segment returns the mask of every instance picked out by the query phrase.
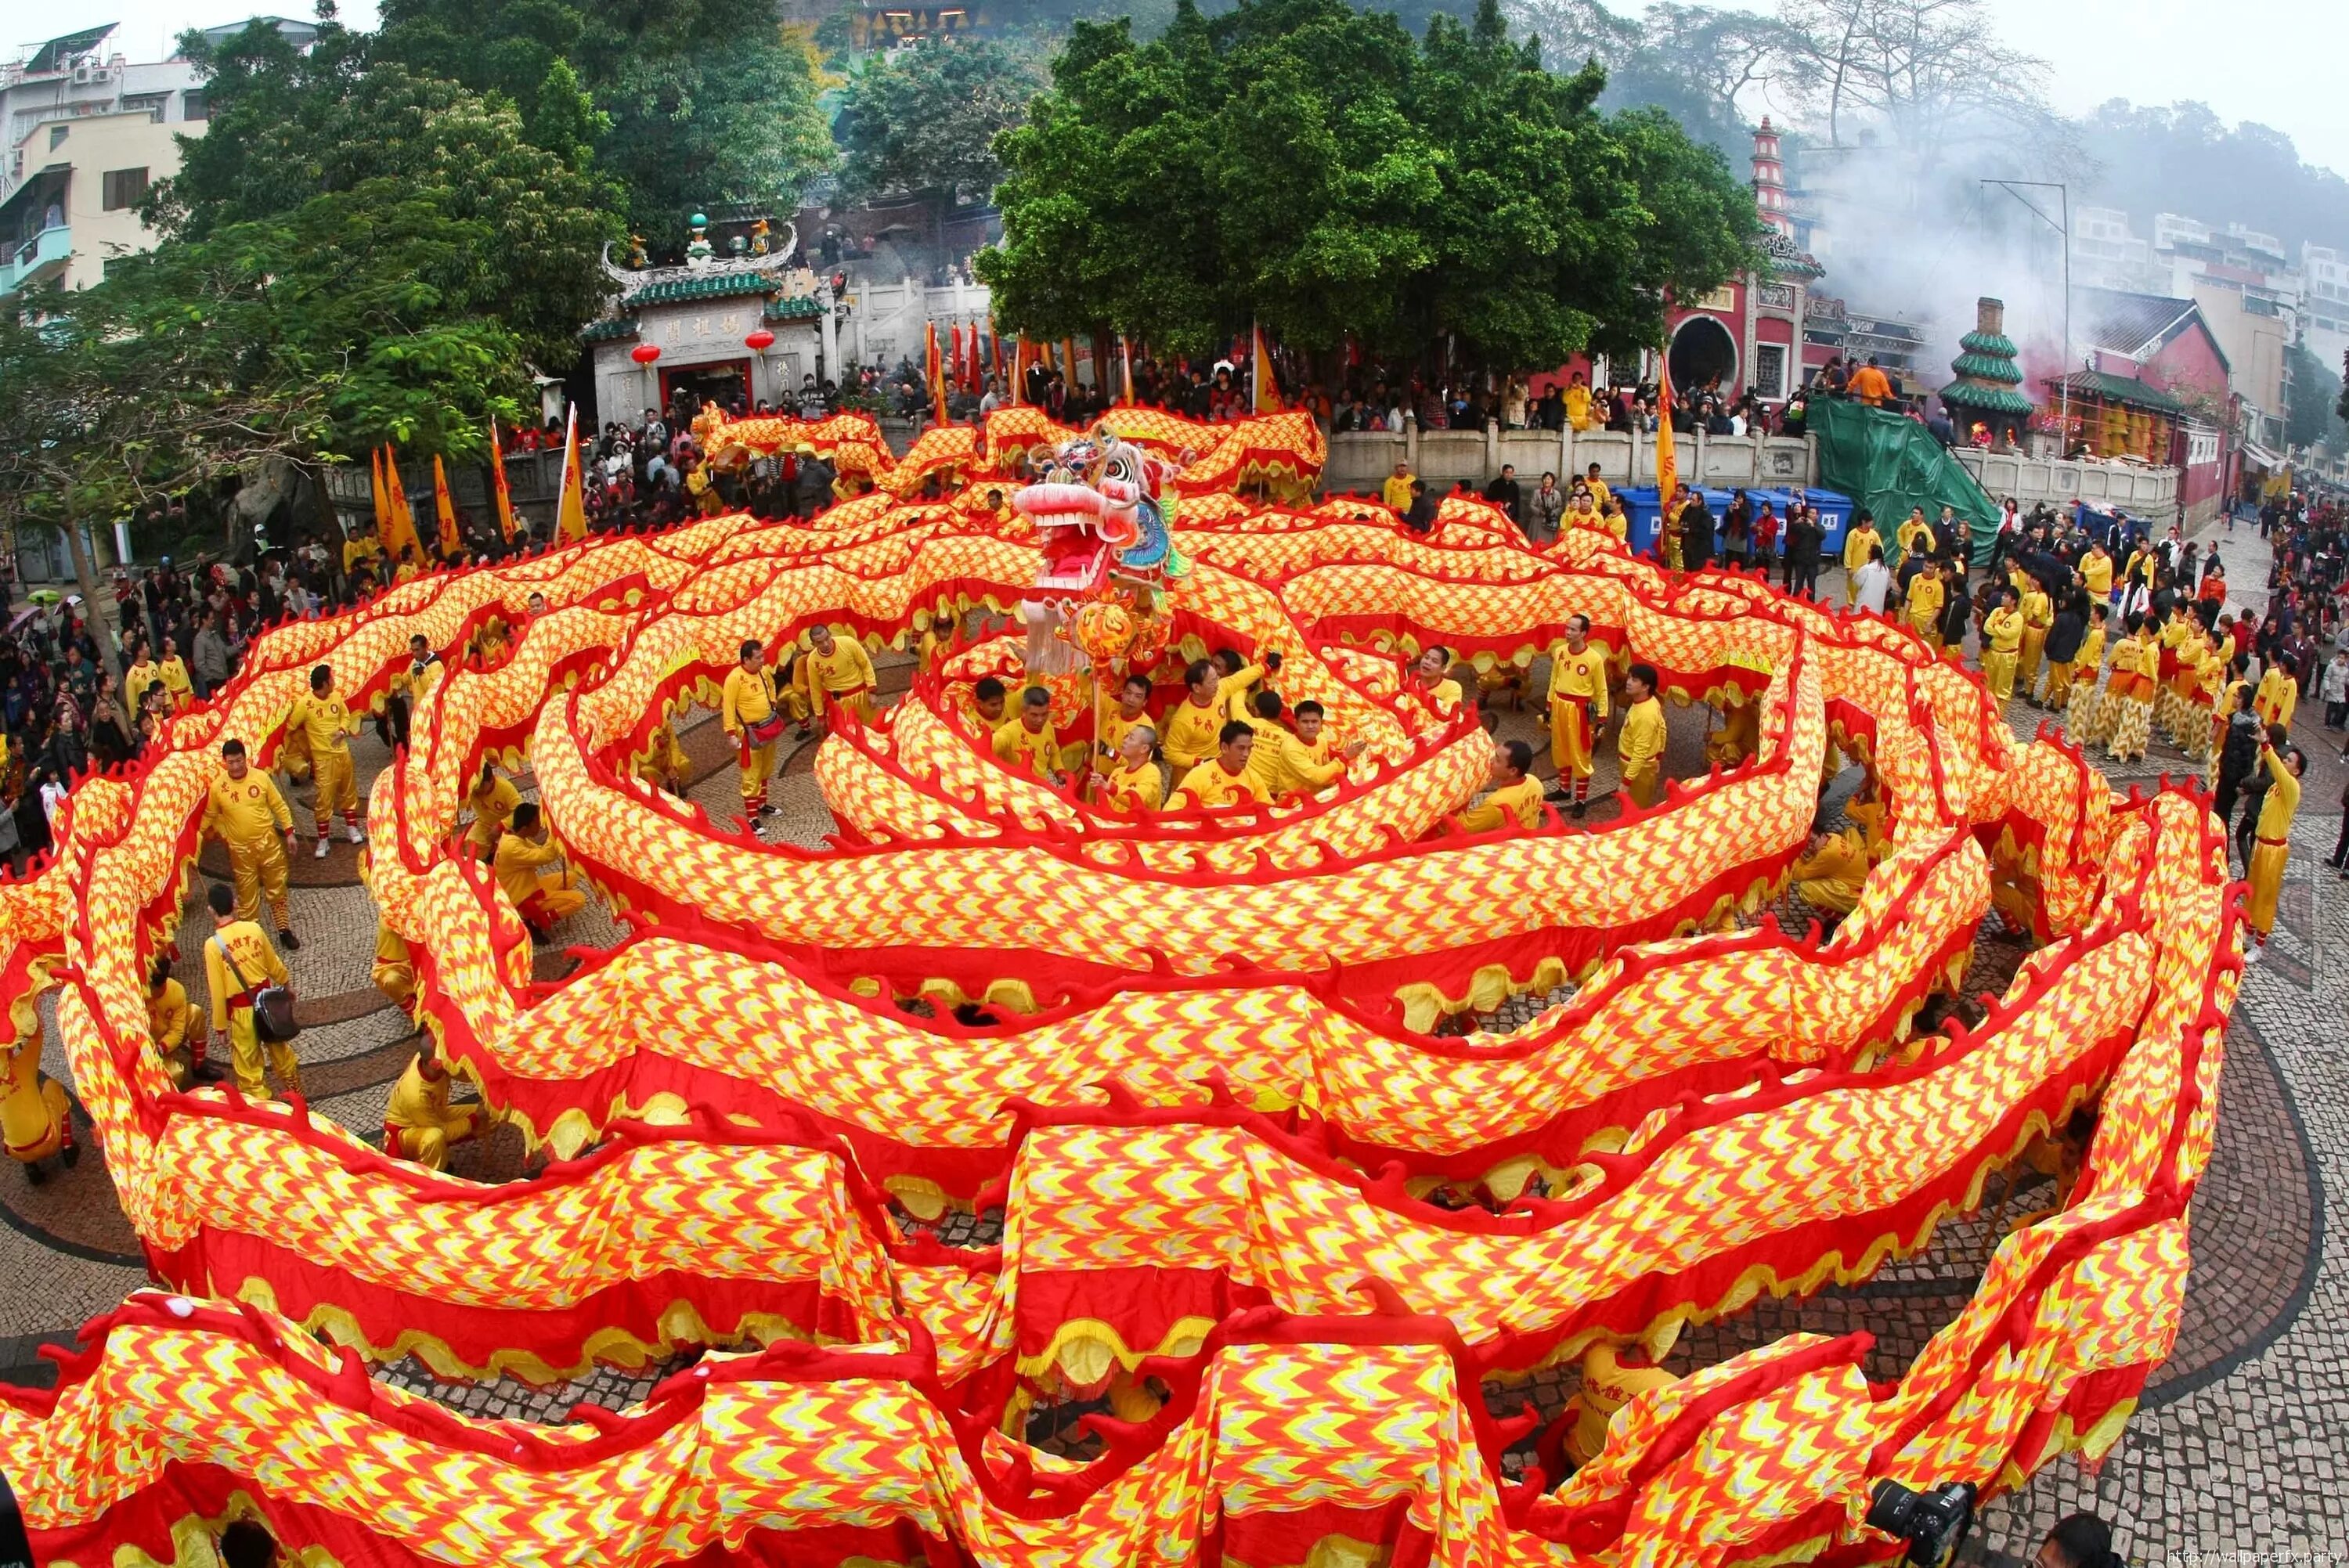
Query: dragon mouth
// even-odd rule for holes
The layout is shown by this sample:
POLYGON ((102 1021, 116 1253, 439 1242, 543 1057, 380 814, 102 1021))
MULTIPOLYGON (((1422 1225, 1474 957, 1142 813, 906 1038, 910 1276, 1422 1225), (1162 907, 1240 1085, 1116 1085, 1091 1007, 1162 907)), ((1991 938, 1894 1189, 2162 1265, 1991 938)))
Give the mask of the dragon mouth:
POLYGON ((1044 562, 1036 585, 1040 591, 1084 593, 1097 589, 1106 579, 1114 542, 1107 533, 1112 500, 1089 485, 1046 482, 1026 486, 1012 496, 1012 507, 1029 518, 1037 530, 1044 562))

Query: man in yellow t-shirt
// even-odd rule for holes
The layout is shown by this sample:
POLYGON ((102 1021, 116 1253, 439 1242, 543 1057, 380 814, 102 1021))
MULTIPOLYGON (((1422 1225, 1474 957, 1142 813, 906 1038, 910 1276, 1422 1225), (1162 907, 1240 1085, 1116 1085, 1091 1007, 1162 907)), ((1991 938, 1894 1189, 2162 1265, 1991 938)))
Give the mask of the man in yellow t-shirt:
POLYGON ((222 840, 228 851, 234 887, 233 909, 238 920, 255 919, 265 896, 276 924, 279 941, 288 951, 298 951, 300 944, 290 928, 286 857, 295 841, 292 818, 283 797, 268 776, 250 767, 244 744, 233 737, 222 743, 223 772, 210 782, 203 828, 222 840))
POLYGON ((250 1101, 269 1099, 264 1071, 264 1044, 270 1069, 274 1070, 289 1094, 302 1093, 298 1062, 288 1042, 261 1042, 254 1024, 254 1001, 262 987, 287 984, 290 976, 281 957, 257 923, 233 917, 233 896, 229 889, 215 882, 208 894, 217 930, 202 944, 213 1030, 228 1039, 233 1075, 240 1092, 250 1101))
POLYGON ((1218 697, 1221 681, 1215 663, 1200 658, 1185 667, 1185 679, 1186 690, 1185 698, 1165 712, 1161 734, 1164 755, 1177 780, 1216 753, 1218 734, 1226 720, 1218 697))
POLYGON ((730 671, 722 687, 720 715, 723 730, 737 742, 740 769, 740 789, 746 817, 753 819, 768 814, 767 782, 772 772, 783 721, 779 712, 774 672, 764 664, 762 644, 752 638, 740 645, 737 668, 730 671))
POLYGON ((2024 624, 2019 603, 2020 597, 2011 585, 2001 590, 1999 605, 1987 615, 1982 624, 1983 647, 1981 670, 1991 693, 2002 705, 2013 697, 2020 648, 2023 638, 2024 624))
POLYGON ((316 859, 326 855, 333 812, 341 810, 350 842, 360 845, 366 841, 359 820, 354 771, 347 738, 358 728, 359 720, 335 689, 332 666, 321 664, 311 670, 309 692, 296 697, 287 715, 286 728, 302 734, 308 756, 315 791, 313 805, 316 859))
POLYGON ((1864 512, 1857 517, 1847 535, 1842 559, 1847 576, 1847 606, 1857 606, 1858 590, 1858 574, 1870 560, 1872 552, 1881 548, 1881 539, 1869 517, 1864 512))
POLYGON ((1157 743, 1155 732, 1146 721, 1128 727, 1121 737, 1118 757, 1106 772, 1095 770, 1092 777, 1095 802, 1103 809, 1124 815, 1146 815, 1157 810, 1164 798, 1164 780, 1151 753, 1157 743))
POLYGON ((1247 803, 1266 804, 1269 802, 1261 784, 1247 769, 1256 737, 1253 728, 1243 720, 1226 721, 1219 731, 1217 755, 1191 768, 1182 778, 1171 805, 1178 807, 1218 807, 1247 803))
POLYGON ((1667 738, 1666 721, 1656 691, 1660 677, 1651 665, 1634 664, 1625 677, 1626 707, 1618 743, 1622 788, 1636 806, 1651 809, 1664 799, 1661 762, 1667 738))
POLYGON ((1411 666, 1409 688, 1435 707, 1441 712, 1448 714, 1461 704, 1464 694, 1461 683, 1450 675, 1451 651, 1442 644, 1425 649, 1411 666))
POLYGON ((1840 917, 1852 913, 1870 867, 1868 852, 1851 834, 1819 830, 1813 833, 1806 853, 1793 865, 1791 874, 1795 889, 1806 903, 1824 913, 1840 917))
POLYGON ((2263 724, 2289 729, 2296 707, 2299 693, 2296 682, 2280 663, 2271 661, 2261 676, 2254 696, 2254 710, 2263 724))
POLYGON ((874 712, 873 696, 877 681, 870 657, 860 640, 836 637, 829 626, 819 624, 809 629, 810 650, 802 662, 801 682, 812 721, 828 724, 829 711, 837 706, 850 708, 861 721, 870 721, 874 712))
POLYGON ((435 1171, 446 1170, 449 1146, 476 1135, 482 1115, 480 1106, 450 1107, 450 1097, 451 1076, 428 1038, 404 1070, 390 1095, 386 1110, 387 1152, 435 1171))
POLYGON ((497 772, 492 763, 485 759, 476 781, 468 792, 467 802, 474 815, 468 834, 468 843, 477 860, 492 860, 497 842, 522 800, 516 786, 497 772))
POLYGON ((1591 462, 1587 468, 1584 482, 1593 497, 1594 505, 1602 512, 1606 511, 1612 491, 1601 476, 1601 467, 1598 462, 1591 462))
POLYGON ((1553 762, 1557 771, 1558 795, 1578 819, 1587 814, 1597 739, 1609 715, 1606 648, 1588 643, 1588 617, 1576 614, 1568 620, 1564 642, 1551 652, 1549 706, 1553 762))
POLYGON ((1412 489, 1413 477, 1407 460, 1398 459, 1392 473, 1382 485, 1381 499, 1386 507, 1399 515, 1408 511, 1413 500, 1412 489))
POLYGON ((1924 641, 1938 652, 1944 647, 1940 628, 1940 618, 1945 601, 1945 587, 1940 575, 1929 563, 1915 573, 1909 583, 1907 599, 1907 612, 1910 625, 1924 641))
POLYGON ((2092 603, 2102 604, 2109 601, 2116 563, 2102 542, 2093 543, 2079 563, 2078 569, 2084 586, 2091 598, 2092 603))
POLYGON ((514 810, 511 829, 500 839, 493 861, 495 878, 532 931, 534 939, 543 939, 551 928, 585 906, 585 894, 568 885, 567 872, 554 865, 563 857, 560 846, 552 841, 536 803, 526 801, 514 810))
POLYGON ((134 719, 140 713, 145 696, 150 686, 161 683, 162 676, 160 665, 152 661, 142 641, 134 641, 129 651, 134 655, 126 667, 123 686, 124 711, 134 719))
POLYGON ((411 1011, 417 987, 417 977, 413 958, 406 940, 379 918, 370 979, 378 990, 405 1011, 411 1011))
POLYGON ((1542 820, 1542 788, 1539 780, 1528 775, 1534 756, 1529 743, 1513 739, 1495 748, 1489 792, 1483 801, 1460 813, 1460 827, 1470 834, 1495 830, 1512 819, 1526 830, 1539 827, 1542 820))
POLYGON ((648 738, 647 755, 636 762, 634 770, 638 778, 657 789, 665 789, 681 799, 686 796, 689 780, 689 761, 670 723, 666 720, 656 727, 648 738))
MULTIPOLYGON (((1282 724, 1283 703, 1276 692, 1259 691, 1250 699, 1252 712, 1246 720, 1255 733, 1247 769, 1262 788, 1268 799, 1277 802, 1296 795, 1314 793, 1342 778, 1350 758, 1361 749, 1360 743, 1335 755, 1319 747, 1309 748, 1282 724)), ((1321 709, 1315 704, 1317 741, 1321 709)))
POLYGON ((1093 765, 1096 769, 1112 768, 1122 754, 1124 736, 1136 727, 1148 725, 1147 707, 1152 687, 1148 677, 1138 674, 1127 676, 1120 686, 1119 706, 1102 719, 1093 750, 1093 765))
POLYGON ((1014 773, 1023 773, 1047 786, 1056 788, 1062 782, 1059 738, 1050 720, 1050 695, 1041 687, 1030 686, 1023 694, 1019 715, 998 725, 991 733, 991 749, 998 761, 1014 773))

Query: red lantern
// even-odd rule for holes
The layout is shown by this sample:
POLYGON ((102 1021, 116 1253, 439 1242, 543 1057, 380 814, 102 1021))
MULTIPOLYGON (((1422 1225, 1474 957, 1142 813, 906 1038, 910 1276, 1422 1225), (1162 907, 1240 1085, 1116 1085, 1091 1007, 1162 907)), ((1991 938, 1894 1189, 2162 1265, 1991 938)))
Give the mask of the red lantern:
POLYGON ((662 350, 657 344, 640 344, 631 351, 631 357, 641 366, 649 366, 660 356, 662 350))
POLYGON ((747 335, 744 340, 745 346, 754 352, 763 352, 776 342, 775 335, 771 331, 761 327, 747 335))

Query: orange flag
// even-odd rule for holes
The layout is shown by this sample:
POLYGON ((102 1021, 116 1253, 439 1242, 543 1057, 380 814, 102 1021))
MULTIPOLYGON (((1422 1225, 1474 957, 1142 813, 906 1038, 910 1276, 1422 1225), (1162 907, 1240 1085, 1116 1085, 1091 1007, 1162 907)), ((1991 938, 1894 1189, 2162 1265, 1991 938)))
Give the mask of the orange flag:
POLYGON ((926 325, 926 378, 932 398, 934 421, 941 426, 947 422, 947 395, 944 361, 935 322, 926 325))
POLYGON ((1260 325, 1252 328, 1252 405, 1256 414, 1281 413, 1283 406, 1274 374, 1271 358, 1260 325))
POLYGON ((394 452, 387 446, 384 451, 384 468, 387 483, 388 527, 384 539, 387 553, 395 568, 412 551, 420 567, 422 553, 420 541, 415 528, 412 511, 404 491, 394 452))
POLYGON ((438 542, 440 557, 444 561, 453 561, 460 552, 462 542, 454 511, 453 500, 448 486, 442 458, 436 453, 433 459, 434 494, 438 526, 438 542))
POLYGON ((566 430, 565 454, 555 536, 559 542, 573 542, 584 540, 587 532, 584 497, 582 459, 576 423, 576 404, 570 408, 566 430))
POLYGON ((499 521, 502 538, 511 543, 516 532, 516 522, 495 419, 490 421, 490 433, 492 455, 492 472, 499 521))
POLYGON ((1659 505, 1668 508, 1679 484, 1674 434, 1671 424, 1672 393, 1667 357, 1659 361, 1660 378, 1658 402, 1659 426, 1655 439, 1655 460, 1659 505))
POLYGON ((1129 407, 1134 402, 1131 346, 1130 341, 1121 334, 1120 341, 1122 380, 1122 392, 1121 402, 1129 407))

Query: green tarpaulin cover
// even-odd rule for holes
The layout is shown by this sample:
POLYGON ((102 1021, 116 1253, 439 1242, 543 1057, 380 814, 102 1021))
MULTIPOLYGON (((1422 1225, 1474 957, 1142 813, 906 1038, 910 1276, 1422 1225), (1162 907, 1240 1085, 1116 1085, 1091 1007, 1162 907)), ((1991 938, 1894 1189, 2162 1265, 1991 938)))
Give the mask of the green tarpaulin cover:
POLYGON ((1971 562, 1980 566, 1989 560, 2001 512, 1996 503, 1923 426, 1911 419, 1859 404, 1821 397, 1807 404, 1807 429, 1816 437, 1820 482, 1868 510, 1888 543, 1913 507, 1922 507, 1928 520, 1938 519, 1945 504, 1969 523, 1971 562))

